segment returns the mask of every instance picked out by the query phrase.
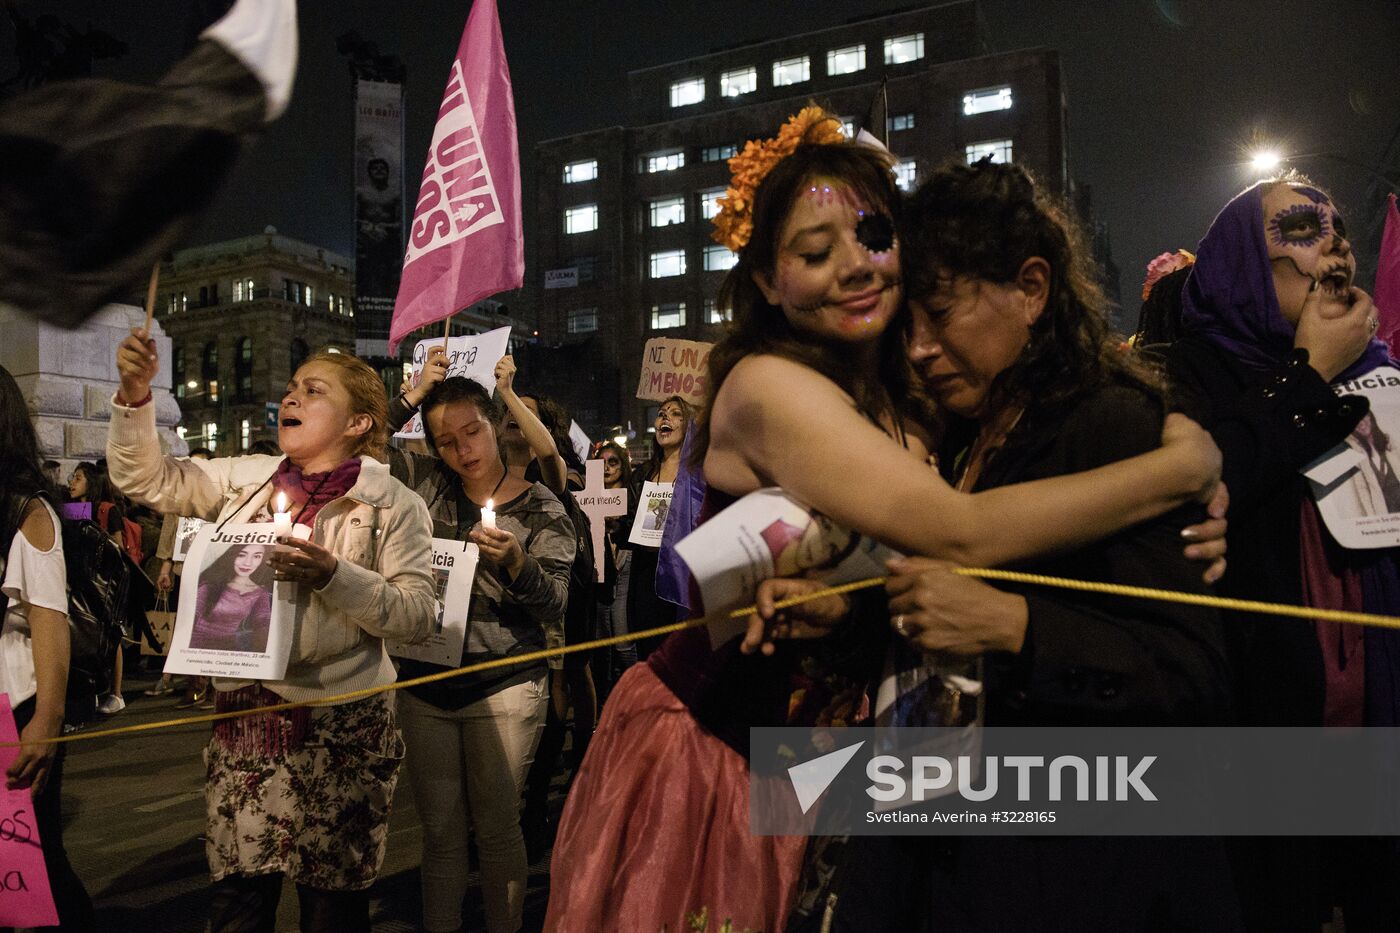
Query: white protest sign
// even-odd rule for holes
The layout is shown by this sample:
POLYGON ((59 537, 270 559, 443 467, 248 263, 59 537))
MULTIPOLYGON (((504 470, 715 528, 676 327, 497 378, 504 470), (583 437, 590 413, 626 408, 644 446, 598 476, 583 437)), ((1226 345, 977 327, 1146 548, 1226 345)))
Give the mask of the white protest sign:
MULTIPOLYGON (((494 369, 498 361, 507 354, 511 329, 507 326, 476 335, 466 335, 448 338, 448 377, 463 376, 476 381, 487 388, 488 392, 494 395, 495 385, 494 369)), ((418 385, 430 348, 442 345, 442 339, 424 339, 415 344, 413 353, 411 383, 418 385)), ((420 438, 424 436, 420 411, 395 436, 402 438, 420 438)))
MULTIPOLYGON (((702 524, 675 546, 699 587, 703 611, 712 618, 753 603, 759 583, 771 577, 811 577, 833 585, 885 574, 885 561, 899 555, 886 546, 840 526, 827 517, 791 499, 779 488, 765 488, 748 494, 702 524)), ((747 623, 723 617, 707 626, 713 648, 744 632, 747 623)))
POLYGON ((569 437, 572 446, 581 461, 587 461, 592 447, 592 442, 577 422, 570 420, 569 437))
POLYGON ((1303 469, 1325 525, 1337 542, 1347 549, 1369 549, 1400 546, 1400 370, 1386 364, 1354 380, 1332 386, 1336 394, 1362 394, 1370 401, 1370 410, 1346 441, 1303 469))
POLYGON ((673 493, 673 483, 645 482, 640 493, 639 501, 634 520, 628 539, 630 543, 656 548, 661 546, 663 535, 673 493))
POLYGON ((175 539, 172 549, 172 562, 183 562, 188 554, 190 546, 198 532, 206 523, 202 520, 197 518, 181 517, 178 521, 175 539))
POLYGON ((476 544, 453 539, 433 538, 432 571, 437 608, 433 632, 426 641, 411 645, 400 642, 390 642, 387 647, 390 655, 423 661, 451 668, 460 666, 467 631, 472 587, 479 558, 479 549, 476 544))
POLYGON ((298 613, 296 601, 310 599, 295 583, 275 582, 268 559, 276 545, 275 525, 268 523, 215 525, 207 522, 196 536, 186 559, 173 638, 164 672, 233 678, 280 680, 285 674, 298 613))
POLYGON ((604 468, 601 460, 594 459, 585 461, 586 479, 584 489, 573 493, 580 508, 588 517, 595 560, 595 580, 603 580, 605 566, 604 562, 607 558, 604 540, 606 519, 627 514, 628 490, 623 487, 609 489, 604 486, 604 468))

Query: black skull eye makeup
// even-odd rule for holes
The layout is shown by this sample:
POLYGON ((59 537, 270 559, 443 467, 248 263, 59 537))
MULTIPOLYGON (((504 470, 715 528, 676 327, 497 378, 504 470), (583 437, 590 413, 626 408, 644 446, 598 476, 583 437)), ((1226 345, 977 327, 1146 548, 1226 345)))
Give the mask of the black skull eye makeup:
POLYGON ((887 252, 893 247, 895 235, 893 221, 889 216, 878 213, 863 213, 855 228, 856 239, 864 248, 873 253, 887 252))
POLYGON ((1330 235, 1329 222, 1323 211, 1316 204, 1295 204, 1275 215, 1267 224, 1267 231, 1271 242, 1278 246, 1293 246, 1310 247, 1315 245, 1323 238, 1330 235))

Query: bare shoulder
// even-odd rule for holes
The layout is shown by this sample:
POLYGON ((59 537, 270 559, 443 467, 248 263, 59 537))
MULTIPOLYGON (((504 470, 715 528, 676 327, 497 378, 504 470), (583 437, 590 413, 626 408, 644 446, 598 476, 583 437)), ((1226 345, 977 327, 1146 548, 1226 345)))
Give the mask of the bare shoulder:
POLYGON ((834 397, 849 400, 849 396, 832 381, 804 364, 772 354, 755 354, 739 361, 729 373, 715 398, 716 431, 724 423, 726 414, 743 414, 748 421, 759 410, 829 404, 834 397))
POLYGON ((53 548, 57 535, 57 530, 50 512, 41 502, 34 500, 27 507, 21 526, 21 530, 27 542, 41 552, 45 552, 53 548))

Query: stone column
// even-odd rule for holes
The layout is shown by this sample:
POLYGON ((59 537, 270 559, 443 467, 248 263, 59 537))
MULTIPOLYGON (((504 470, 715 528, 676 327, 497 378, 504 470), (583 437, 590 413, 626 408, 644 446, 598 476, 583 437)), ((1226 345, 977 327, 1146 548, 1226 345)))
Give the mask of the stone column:
MULTIPOLYGON (((60 461, 64 479, 78 461, 104 458, 111 398, 119 384, 114 353, 119 342, 133 328, 144 324, 144 310, 130 305, 112 304, 103 308, 78 329, 69 331, 0 304, 0 362, 16 380, 34 418, 42 458, 60 461)), ((187 444, 173 432, 181 414, 171 391, 171 342, 156 321, 152 328, 160 359, 160 370, 152 388, 162 451, 182 455, 188 452, 187 444)))

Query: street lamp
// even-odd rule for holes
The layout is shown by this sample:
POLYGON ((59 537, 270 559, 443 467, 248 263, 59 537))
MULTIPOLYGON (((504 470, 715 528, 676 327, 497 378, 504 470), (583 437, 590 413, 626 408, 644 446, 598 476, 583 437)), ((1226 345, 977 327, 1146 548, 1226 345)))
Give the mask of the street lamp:
POLYGON ((1252 155, 1250 164, 1254 171, 1267 173, 1276 170, 1283 161, 1281 155, 1274 149, 1262 149, 1257 151, 1252 155))

